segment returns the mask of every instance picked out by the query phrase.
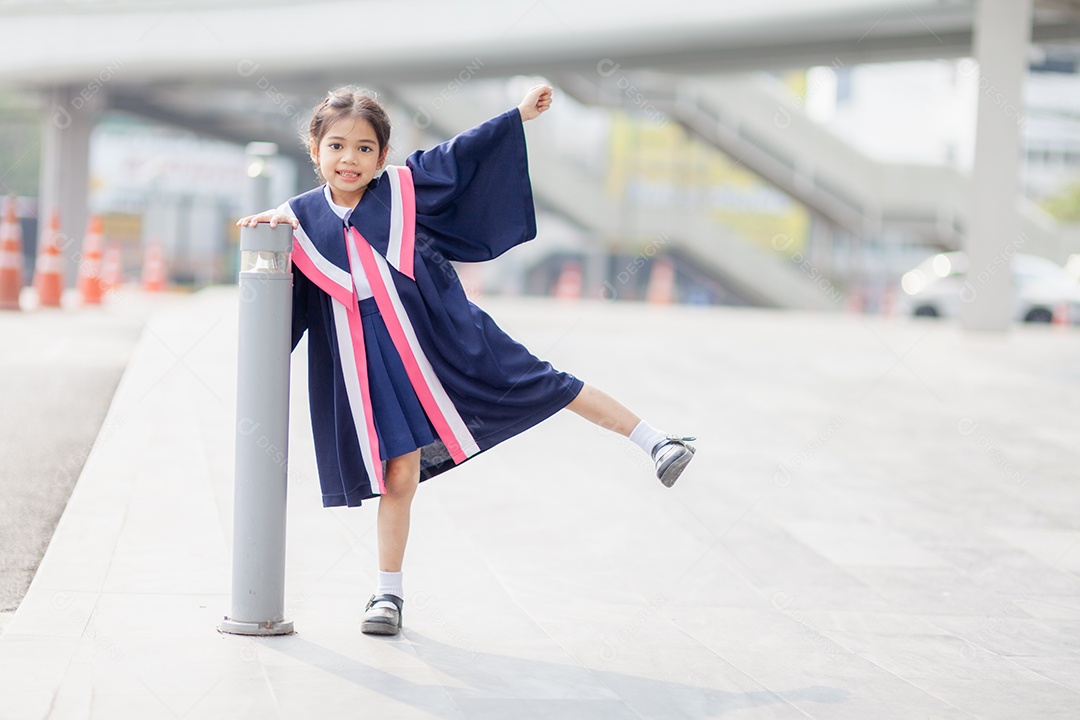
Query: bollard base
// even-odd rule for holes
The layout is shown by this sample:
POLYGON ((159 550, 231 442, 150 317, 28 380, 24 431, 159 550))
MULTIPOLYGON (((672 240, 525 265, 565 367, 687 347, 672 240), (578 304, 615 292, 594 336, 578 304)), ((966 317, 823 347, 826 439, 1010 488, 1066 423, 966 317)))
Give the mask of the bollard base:
POLYGON ((285 635, 294 633, 293 622, 289 620, 275 621, 261 623, 236 621, 225 617, 218 627, 219 632, 230 634, 268 636, 266 635, 285 635))

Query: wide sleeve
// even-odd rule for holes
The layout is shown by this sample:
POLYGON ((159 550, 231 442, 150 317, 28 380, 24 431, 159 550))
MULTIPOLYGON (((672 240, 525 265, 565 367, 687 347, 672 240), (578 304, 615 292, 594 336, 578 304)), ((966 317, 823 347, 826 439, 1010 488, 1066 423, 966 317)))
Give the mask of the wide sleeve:
POLYGON ((519 111, 515 108, 464 132, 431 150, 414 152, 406 161, 412 172, 416 201, 417 245, 428 243, 449 259, 468 262, 488 260, 536 236, 536 226, 524 131, 519 111))
POLYGON ((312 293, 318 289, 294 264, 292 268, 292 317, 291 346, 294 350, 309 326, 309 311, 312 300, 312 293))

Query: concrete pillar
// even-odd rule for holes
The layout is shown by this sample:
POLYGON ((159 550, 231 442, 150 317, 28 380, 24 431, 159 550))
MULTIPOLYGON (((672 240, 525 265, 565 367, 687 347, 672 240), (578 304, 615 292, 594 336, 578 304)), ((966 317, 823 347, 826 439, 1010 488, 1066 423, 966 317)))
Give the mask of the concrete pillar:
POLYGON ((43 240, 48 240, 50 216, 54 209, 60 209, 60 228, 65 238, 61 243, 66 286, 73 284, 88 215, 90 137, 101 106, 100 95, 89 95, 83 88, 63 87, 47 91, 42 139, 42 167, 39 196, 39 248, 43 240))
POLYGON ((1018 208, 1021 162, 1021 131, 1025 121, 1022 92, 1028 65, 1028 51, 1031 33, 1032 0, 978 0, 974 30, 974 56, 979 68, 976 144, 965 245, 969 260, 969 271, 961 293, 962 305, 961 316, 963 327, 970 330, 1007 331, 1011 324, 1013 297, 1010 257, 1023 246, 1018 208))

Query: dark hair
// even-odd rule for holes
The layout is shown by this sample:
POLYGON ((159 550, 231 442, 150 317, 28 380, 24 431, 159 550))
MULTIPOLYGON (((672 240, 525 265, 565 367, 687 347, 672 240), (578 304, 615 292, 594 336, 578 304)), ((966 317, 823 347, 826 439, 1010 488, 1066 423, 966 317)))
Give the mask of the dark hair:
POLYGON ((365 120, 370 123, 375 132, 380 156, 388 146, 391 132, 391 125, 388 115, 373 95, 360 88, 345 85, 332 91, 314 109, 307 133, 302 137, 307 148, 318 147, 330 126, 342 118, 350 117, 365 120))

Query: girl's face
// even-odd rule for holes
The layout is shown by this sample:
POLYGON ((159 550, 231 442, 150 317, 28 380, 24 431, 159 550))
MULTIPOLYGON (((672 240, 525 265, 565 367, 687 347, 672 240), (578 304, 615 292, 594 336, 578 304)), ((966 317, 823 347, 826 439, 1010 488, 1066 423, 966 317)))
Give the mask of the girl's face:
POLYGON ((311 146, 311 156, 329 185, 333 200, 336 204, 347 207, 354 207, 385 160, 387 148, 380 149, 375 131, 370 122, 364 119, 347 117, 338 120, 330 125, 317 147, 311 146))

